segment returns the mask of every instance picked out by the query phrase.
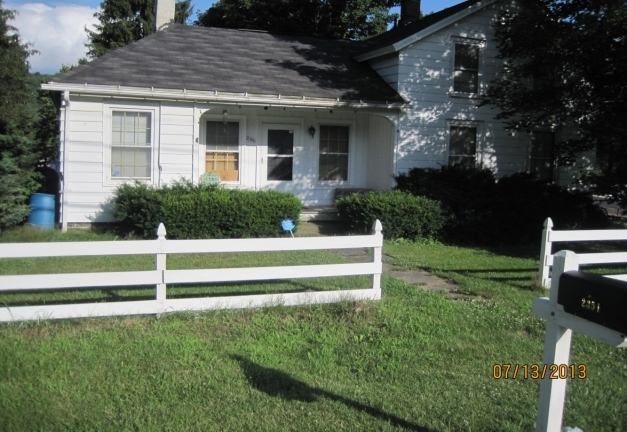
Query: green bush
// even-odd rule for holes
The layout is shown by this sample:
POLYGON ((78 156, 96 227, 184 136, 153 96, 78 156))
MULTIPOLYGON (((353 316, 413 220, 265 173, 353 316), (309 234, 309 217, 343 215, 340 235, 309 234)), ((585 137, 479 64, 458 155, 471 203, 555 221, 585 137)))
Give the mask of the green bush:
POLYGON ((455 166, 444 166, 440 169, 424 169, 414 168, 408 172, 395 177, 397 184, 396 189, 440 201, 450 217, 443 231, 444 236, 450 240, 463 243, 494 244, 525 244, 539 241, 544 220, 551 216, 557 229, 570 229, 603 228, 606 223, 605 214, 594 204, 591 195, 569 191, 564 188, 538 180, 529 174, 519 173, 497 180, 490 170, 455 166))
POLYGON ((405 238, 409 239, 428 238, 436 238, 445 222, 445 217, 439 202, 424 197, 416 196, 399 191, 356 193, 336 200, 335 204, 342 219, 352 231, 362 233, 369 233, 375 220, 379 219, 383 226, 383 233, 386 239, 405 238))
POLYGON ((122 231, 128 234, 131 233, 142 238, 153 239, 156 237, 156 230, 160 222, 163 222, 163 213, 160 198, 162 191, 142 183, 138 182, 132 184, 122 184, 117 187, 113 201, 113 211, 122 231))
POLYGON ((292 194, 273 191, 258 191, 227 189, 212 185, 194 185, 185 181, 171 184, 158 189, 141 184, 123 185, 118 188, 114 200, 114 209, 116 217, 124 231, 146 238, 154 238, 157 226, 161 222, 165 225, 168 238, 179 239, 264 237, 282 236, 281 220, 292 219, 297 225, 302 206, 301 202, 292 194))

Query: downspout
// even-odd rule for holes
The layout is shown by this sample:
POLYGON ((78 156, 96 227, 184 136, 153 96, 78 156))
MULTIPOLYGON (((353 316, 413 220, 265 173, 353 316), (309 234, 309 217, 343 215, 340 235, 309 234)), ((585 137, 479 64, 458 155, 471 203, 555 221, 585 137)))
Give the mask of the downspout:
MULTIPOLYGON (((393 169, 392 169, 394 177, 398 175, 398 160, 400 140, 401 126, 401 119, 400 115, 401 111, 399 110, 396 115, 396 121, 394 135, 394 142, 393 169)), ((394 178, 391 183, 393 188, 396 184, 394 178)))
POLYGON ((64 91, 61 103, 64 114, 64 127, 62 145, 61 176, 61 189, 60 193, 61 211, 61 216, 62 232, 67 232, 67 203, 66 194, 67 174, 66 170, 67 164, 67 143, 69 131, 70 98, 70 94, 69 91, 64 91))

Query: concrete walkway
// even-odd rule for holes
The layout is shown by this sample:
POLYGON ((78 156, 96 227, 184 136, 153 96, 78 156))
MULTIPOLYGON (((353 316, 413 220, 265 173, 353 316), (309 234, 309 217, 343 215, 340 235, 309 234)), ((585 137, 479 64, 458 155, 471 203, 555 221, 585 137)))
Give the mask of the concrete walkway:
MULTIPOLYGON (((409 284, 414 285, 419 289, 443 292, 452 297, 462 296, 457 293, 457 286, 449 283, 450 282, 421 270, 399 270, 389 263, 394 260, 392 257, 383 255, 383 273, 393 277, 409 284)), ((344 235, 344 230, 340 223, 336 222, 301 222, 297 232, 297 237, 325 236, 340 235, 344 235)), ((369 255, 367 250, 363 249, 340 249, 335 251, 343 254, 350 262, 368 262, 372 259, 369 255)))

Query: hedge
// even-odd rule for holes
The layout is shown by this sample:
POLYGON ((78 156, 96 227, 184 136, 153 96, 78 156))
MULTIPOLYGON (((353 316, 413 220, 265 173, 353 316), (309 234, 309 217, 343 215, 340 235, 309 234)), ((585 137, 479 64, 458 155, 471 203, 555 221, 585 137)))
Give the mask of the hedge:
POLYGON ((168 238, 177 239, 272 237, 283 235, 281 220, 292 219, 297 224, 302 208, 301 201, 292 194, 273 191, 259 191, 228 189, 213 185, 194 185, 186 181, 174 183, 160 188, 156 188, 139 183, 122 185, 117 188, 113 202, 115 217, 123 231, 148 239, 155 238, 157 226, 161 223, 165 225, 168 238))
POLYGON ((591 196, 585 193, 570 191, 562 187, 539 180, 527 173, 517 173, 497 180, 492 172, 486 169, 470 168, 455 166, 444 166, 439 169, 422 169, 416 168, 395 177, 398 190, 440 201, 450 217, 443 231, 443 236, 452 241, 464 243, 485 244, 526 244, 539 242, 544 220, 548 217, 552 218, 556 229, 585 229, 602 228, 607 225, 607 218, 603 211, 595 205, 591 196))
POLYGON ((445 217, 441 205, 436 201, 423 197, 418 197, 400 191, 355 193, 339 199, 335 203, 341 218, 353 232, 364 233, 369 233, 375 220, 379 219, 383 226, 383 234, 386 239, 407 238, 405 239, 436 238, 445 222, 445 217))

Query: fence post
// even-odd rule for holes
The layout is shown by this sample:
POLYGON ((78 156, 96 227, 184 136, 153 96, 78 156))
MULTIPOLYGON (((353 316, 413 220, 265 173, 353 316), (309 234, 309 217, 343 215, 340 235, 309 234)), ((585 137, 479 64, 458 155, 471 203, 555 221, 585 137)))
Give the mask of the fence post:
MULTIPOLYGON (((543 362, 541 370, 543 376, 540 383, 540 392, 538 408, 538 415, 536 425, 536 432, 561 432, 561 427, 565 398, 567 379, 550 379, 551 365, 569 364, 569 359, 572 331, 553 322, 547 321, 543 362)), ((549 300, 552 306, 557 306, 558 287, 561 274, 567 271, 578 270, 579 259, 573 251, 561 251, 554 255, 553 270, 549 300)))
MULTIPOLYGON (((156 256, 156 270, 161 272, 161 283, 156 285, 156 300, 162 301, 166 299, 166 285, 164 282, 164 275, 166 268, 166 259, 167 255, 164 253, 157 253, 156 256)), ((159 241, 159 248, 160 252, 161 252, 165 249, 163 247, 166 240, 166 230, 163 224, 160 222, 157 232, 157 241, 159 241)))
POLYGON ((541 249, 538 278, 542 286, 546 288, 550 288, 549 283, 549 277, 550 267, 547 262, 550 255, 551 255, 552 245, 550 238, 550 234, 552 230, 553 224, 551 218, 547 218, 544 223, 544 228, 542 232, 541 249))
MULTIPOLYGON (((383 245, 382 225, 378 219, 374 223, 372 229, 372 233, 376 240, 378 245, 379 244, 383 245)), ((373 274, 373 290, 377 291, 376 295, 380 298, 381 294, 381 273, 376 273, 378 274, 373 274)), ((382 246, 378 246, 373 248, 373 263, 382 263, 382 246)))

